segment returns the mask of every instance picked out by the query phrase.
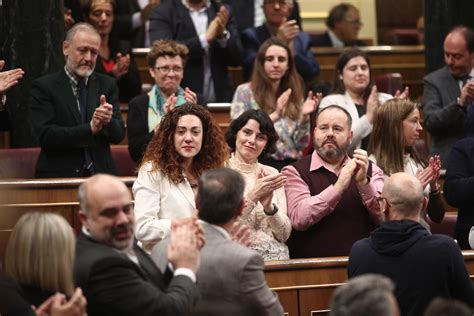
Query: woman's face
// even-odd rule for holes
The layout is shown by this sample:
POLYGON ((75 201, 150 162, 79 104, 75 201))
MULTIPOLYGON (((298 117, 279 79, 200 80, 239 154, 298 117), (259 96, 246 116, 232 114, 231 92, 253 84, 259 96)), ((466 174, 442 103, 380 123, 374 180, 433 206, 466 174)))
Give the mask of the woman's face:
POLYGON ((175 131, 174 136, 174 144, 175 148, 179 155, 186 159, 191 159, 198 154, 202 146, 203 134, 203 128, 201 120, 197 116, 193 115, 185 115, 179 118, 175 131))
POLYGON ((236 158, 243 162, 250 163, 255 163, 260 155, 264 149, 268 141, 268 136, 260 132, 260 125, 257 121, 253 119, 249 119, 246 124, 238 131, 236 136, 235 153, 236 158))
POLYGON ((422 127, 420 123, 420 116, 419 111, 416 107, 403 121, 402 125, 403 127, 404 139, 404 143, 405 147, 413 146, 418 138, 421 131, 422 131, 422 127))
POLYGON ((279 81, 285 74, 288 70, 289 65, 288 60, 288 56, 287 52, 283 47, 275 45, 271 45, 267 50, 265 54, 264 69, 266 74, 271 81, 279 81))
POLYGON ((113 7, 111 3, 103 1, 95 1, 91 6, 89 17, 89 21, 97 30, 101 36, 110 34, 113 24, 114 16, 113 11, 113 7))
POLYGON ((365 59, 361 56, 357 56, 349 60, 344 67, 339 79, 343 81, 344 88, 351 92, 359 94, 363 92, 367 87, 369 85, 370 79, 369 67, 365 59))
POLYGON ((170 95, 176 92, 180 84, 183 77, 183 62, 180 56, 164 56, 157 58, 154 68, 150 69, 150 74, 155 80, 156 85, 162 90, 165 94, 170 95))

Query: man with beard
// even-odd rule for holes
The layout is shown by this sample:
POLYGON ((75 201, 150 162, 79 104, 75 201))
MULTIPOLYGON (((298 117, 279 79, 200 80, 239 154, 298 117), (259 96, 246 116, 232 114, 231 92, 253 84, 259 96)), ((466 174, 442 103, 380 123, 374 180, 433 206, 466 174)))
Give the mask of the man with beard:
POLYGON ((174 269, 174 274, 168 268, 163 275, 146 252, 136 245, 134 238, 134 224, 135 220, 130 191, 119 179, 113 176, 100 174, 91 177, 79 187, 79 199, 80 205, 79 216, 83 226, 77 241, 74 277, 76 285, 81 287, 88 302, 88 315, 187 315, 198 298, 195 273, 198 268, 199 256, 198 244, 202 243, 202 232, 197 227, 196 222, 184 221, 172 227, 170 246, 166 249, 170 264, 174 269))
POLYGON ((287 243, 290 251, 290 258, 305 258, 348 255, 352 245, 355 241, 368 236, 380 219, 380 207, 377 199, 381 194, 384 179, 382 171, 376 166, 369 162, 367 154, 364 150, 356 149, 352 157, 347 156, 347 150, 352 139, 351 125, 352 121, 349 113, 341 107, 332 105, 321 110, 316 117, 314 136, 314 152, 290 166, 285 167, 282 172, 288 178, 285 186, 288 208, 288 215, 292 223, 293 231, 287 243))
POLYGON ((57 73, 44 76, 33 81, 31 91, 31 101, 32 121, 41 147, 41 151, 36 168, 36 177, 85 177, 99 172, 115 174, 116 168, 111 154, 110 143, 118 144, 126 134, 120 111, 116 81, 108 76, 94 72, 100 44, 100 35, 91 25, 84 23, 78 23, 69 30, 63 45, 63 51, 66 61, 64 69, 57 73))

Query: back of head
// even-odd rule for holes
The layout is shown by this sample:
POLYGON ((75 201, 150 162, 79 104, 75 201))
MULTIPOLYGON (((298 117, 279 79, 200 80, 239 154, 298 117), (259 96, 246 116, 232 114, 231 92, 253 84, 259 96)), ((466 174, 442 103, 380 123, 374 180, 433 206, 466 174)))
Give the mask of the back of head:
POLYGON ((330 316, 361 316, 376 315, 393 316, 398 315, 398 308, 393 294, 394 286, 393 282, 388 278, 381 275, 371 274, 365 274, 351 279, 345 284, 337 288, 332 298, 330 305, 330 316))
POLYGON ((438 297, 431 301, 424 313, 424 316, 472 316, 473 312, 469 306, 462 302, 454 299, 450 299, 438 297))
POLYGON ((72 274, 75 249, 75 238, 71 227, 64 218, 56 214, 48 213, 33 212, 25 214, 19 219, 14 228, 7 244, 5 266, 5 272, 21 284, 39 288, 53 292, 61 292, 72 296, 73 288, 72 274))
POLYGON ((242 176, 236 171, 229 168, 220 168, 205 171, 199 180, 198 189, 197 206, 199 213, 199 218, 211 224, 220 225, 226 224, 239 214, 240 209, 243 198, 243 194, 245 186, 245 182, 242 176))
POLYGON ((399 172, 390 176, 385 182, 383 190, 383 194, 390 205, 391 214, 398 215, 398 218, 418 217, 422 208, 424 196, 423 189, 420 180, 413 176, 404 172, 399 172))

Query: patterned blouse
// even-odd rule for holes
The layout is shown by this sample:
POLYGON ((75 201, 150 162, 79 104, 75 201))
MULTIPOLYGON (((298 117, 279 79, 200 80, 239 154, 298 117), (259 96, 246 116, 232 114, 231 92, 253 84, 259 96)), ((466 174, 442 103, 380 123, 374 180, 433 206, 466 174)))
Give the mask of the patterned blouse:
MULTIPOLYGON (((303 149, 309 144, 310 138, 310 122, 302 123, 298 120, 293 120, 285 116, 274 122, 274 126, 279 137, 279 139, 276 144, 277 151, 271 157, 276 160, 292 159, 297 160, 301 158, 303 149)), ((260 109, 260 106, 256 102, 252 91, 250 87, 250 83, 246 83, 237 87, 231 106, 231 119, 235 119, 244 112, 250 109, 260 109)))
MULTIPOLYGON (((279 210, 274 216, 268 216, 264 213, 262 205, 258 202, 256 203, 249 199, 245 198, 245 207, 241 219, 241 223, 248 225, 251 230, 251 244, 249 247, 255 250, 261 254, 264 260, 285 260, 289 259, 289 252, 285 242, 289 238, 291 231, 291 223, 287 215, 287 208, 285 192, 283 187, 273 192, 272 203, 276 204, 279 210)), ((237 171, 245 178, 245 197, 253 189, 258 173, 262 169, 269 175, 273 175, 279 172, 276 169, 259 163, 249 164, 237 160, 233 155, 227 163, 228 167, 237 171)))

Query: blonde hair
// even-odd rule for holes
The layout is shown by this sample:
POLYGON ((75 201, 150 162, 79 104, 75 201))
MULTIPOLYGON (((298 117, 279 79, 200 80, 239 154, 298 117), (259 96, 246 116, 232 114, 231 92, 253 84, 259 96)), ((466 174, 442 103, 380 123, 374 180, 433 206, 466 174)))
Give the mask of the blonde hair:
POLYGON ((73 269, 75 250, 75 237, 71 227, 65 219, 59 215, 51 213, 32 212, 24 215, 19 219, 15 226, 7 244, 5 264, 5 272, 21 284, 33 286, 53 292, 59 292, 69 295, 73 295, 73 269))

